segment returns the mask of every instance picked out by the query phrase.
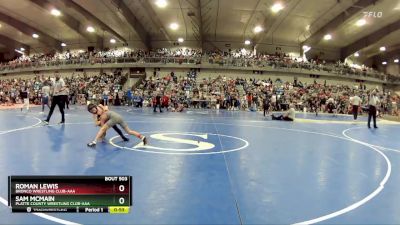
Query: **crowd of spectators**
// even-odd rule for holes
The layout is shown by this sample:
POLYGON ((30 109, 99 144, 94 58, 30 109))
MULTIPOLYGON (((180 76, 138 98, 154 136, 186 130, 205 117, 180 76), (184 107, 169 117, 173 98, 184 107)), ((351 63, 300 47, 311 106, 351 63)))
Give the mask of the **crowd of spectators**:
MULTIPOLYGON (((23 91, 27 91, 33 93, 38 91, 41 87, 43 83, 41 79, 38 78, 40 77, 35 77, 31 79, 8 79, 0 80, 0 103, 5 105, 10 106, 16 103, 22 103, 22 99, 19 94, 23 91)), ((35 103, 39 104, 41 100, 37 98, 36 95, 32 95, 31 97, 30 95, 30 102, 35 103)))
MULTIPOLYGON (((266 98, 273 110, 287 110, 292 103, 298 111, 314 111, 317 105, 318 111, 331 113, 335 112, 341 114, 351 114, 351 106, 350 99, 356 95, 360 97, 362 101, 363 109, 367 110, 368 98, 371 92, 376 88, 367 89, 365 85, 350 86, 346 85, 327 85, 325 81, 323 84, 315 82, 309 84, 298 81, 292 82, 283 82, 278 79, 274 81, 270 80, 260 80, 250 79, 242 82, 246 90, 247 95, 251 96, 253 108, 261 110, 266 98)), ((380 99, 380 112, 383 114, 389 114, 398 115, 397 108, 400 103, 400 99, 398 95, 388 91, 378 90, 378 95, 380 99)), ((238 79, 242 81, 243 79, 238 79)))
MULTIPOLYGON (((321 112, 332 112, 329 103, 333 103, 338 113, 347 114, 351 113, 350 98, 357 94, 362 100, 362 104, 366 106, 371 89, 367 89, 365 85, 361 84, 356 86, 336 85, 327 85, 326 81, 322 83, 315 82, 307 84, 300 81, 284 82, 279 79, 273 80, 269 79, 265 80, 241 77, 233 78, 222 76, 203 78, 198 78, 196 69, 189 71, 186 76, 177 76, 173 72, 163 75, 159 72, 145 78, 129 90, 122 89, 127 79, 127 74, 121 74, 121 71, 117 70, 112 73, 89 76, 85 74, 73 74, 63 79, 69 90, 69 98, 72 104, 85 104, 89 101, 98 103, 118 105, 130 105, 138 107, 150 107, 157 106, 174 111, 181 111, 185 108, 194 108, 240 110, 261 111, 267 101, 272 111, 287 110, 290 104, 294 105, 297 110, 309 112, 315 110, 313 106, 318 105, 321 112)), ((28 79, 6 79, 0 80, 0 103, 8 105, 23 102, 19 94, 23 91, 28 91, 30 102, 34 104, 41 104, 41 89, 45 81, 50 77, 36 76, 28 79)), ((400 98, 396 93, 380 90, 378 95, 380 99, 380 106, 379 110, 381 114, 399 115, 398 110, 400 102, 400 98)))
POLYGON ((276 52, 272 54, 260 52, 255 54, 251 51, 243 51, 235 50, 237 51, 223 52, 205 52, 209 64, 218 64, 222 66, 249 67, 271 67, 277 69, 298 69, 319 72, 321 71, 338 75, 356 75, 361 78, 367 76, 390 81, 400 81, 400 76, 384 74, 364 65, 359 66, 353 65, 339 61, 333 62, 328 62, 324 60, 316 59, 305 60, 302 58, 294 57, 281 52, 276 52))
MULTIPOLYGON (((212 78, 197 79, 190 75, 178 77, 172 73, 165 76, 156 75, 146 78, 138 87, 133 89, 133 105, 141 107, 143 106, 153 106, 157 103, 157 99, 170 99, 168 104, 164 102, 160 106, 176 108, 180 103, 187 108, 219 109, 261 111, 266 101, 270 106, 271 110, 278 111, 287 110, 292 103, 297 110, 310 112, 315 110, 315 105, 318 105, 318 111, 323 112, 333 112, 333 105, 336 113, 345 114, 351 114, 351 106, 350 99, 355 95, 359 96, 362 101, 363 109, 367 110, 368 98, 371 91, 376 88, 367 89, 366 85, 360 84, 356 86, 338 85, 327 85, 326 81, 322 84, 315 82, 308 84, 300 81, 288 82, 284 82, 279 79, 274 81, 270 79, 266 80, 243 78, 238 78, 234 79, 223 76, 212 78), (141 102, 137 105, 135 102, 141 102)), ((382 114, 399 115, 397 110, 400 106, 400 97, 395 93, 381 90, 377 92, 380 99, 380 105, 379 112, 382 114)))
MULTIPOLYGON (((117 70, 109 74, 104 73, 91 76, 86 75, 86 73, 80 74, 73 74, 70 76, 63 78, 68 89, 68 93, 69 99, 72 104, 86 104, 88 100, 101 101, 105 99, 117 105, 121 105, 121 100, 125 94, 121 89, 127 78, 120 73, 122 72, 117 70)), ((34 76, 33 78, 25 79, 21 78, 15 79, 6 79, 0 80, 0 103, 9 106, 22 103, 21 92, 27 90, 30 103, 39 105, 41 103, 42 87, 44 86, 45 82, 50 83, 50 77, 40 76, 34 76)))
POLYGON ((346 75, 350 74, 359 76, 360 78, 368 76, 384 80, 393 81, 400 81, 400 76, 396 75, 383 74, 371 68, 364 66, 354 66, 340 61, 334 62, 326 62, 325 60, 311 59, 306 61, 301 58, 291 56, 280 51, 273 53, 247 51, 243 49, 239 50, 219 51, 211 51, 203 52, 198 49, 183 48, 171 49, 161 48, 148 51, 144 51, 139 49, 126 49, 110 49, 102 51, 97 50, 89 51, 72 51, 68 50, 62 53, 47 54, 27 56, 24 55, 16 59, 6 63, 2 63, 0 67, 1 70, 29 67, 38 67, 59 65, 78 64, 115 63, 131 62, 148 63, 176 63, 180 64, 185 63, 199 64, 203 63, 216 64, 223 66, 246 67, 270 67, 278 69, 298 69, 321 72, 333 73, 337 75, 346 75))
POLYGON ((183 63, 184 62, 200 63, 201 54, 201 50, 184 48, 172 50, 164 48, 157 49, 149 51, 145 51, 138 49, 129 49, 111 49, 102 51, 98 50, 88 51, 78 50, 72 51, 68 50, 62 53, 44 54, 36 54, 29 56, 23 55, 11 61, 4 63, 4 62, 0 64, 0 69, 4 70, 7 69, 12 69, 30 67, 35 67, 52 66, 74 64, 85 64, 108 63, 135 62, 149 62, 147 63, 161 62, 165 63, 172 62, 183 63), (172 61, 168 59, 170 58, 174 59, 172 61))

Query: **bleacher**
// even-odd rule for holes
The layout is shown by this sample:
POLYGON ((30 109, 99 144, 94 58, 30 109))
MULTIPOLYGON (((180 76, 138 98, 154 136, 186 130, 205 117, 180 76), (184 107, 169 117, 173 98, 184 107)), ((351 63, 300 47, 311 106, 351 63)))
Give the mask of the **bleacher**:
POLYGON ((77 53, 71 57, 69 53, 57 54, 51 57, 35 56, 29 57, 25 56, 0 65, 0 73, 7 74, 26 71, 41 70, 84 68, 115 68, 138 66, 176 67, 193 68, 213 68, 236 69, 279 72, 311 74, 326 76, 346 77, 356 79, 371 79, 375 81, 388 82, 396 82, 400 83, 400 77, 382 73, 367 67, 359 68, 355 68, 340 62, 332 63, 314 60, 306 61, 283 54, 278 56, 265 53, 261 53, 257 55, 251 55, 229 54, 213 52, 208 52, 203 54, 200 50, 190 49, 170 51, 163 49, 158 49, 153 51, 131 50, 119 51, 115 50, 111 50, 104 52, 100 51, 77 53))

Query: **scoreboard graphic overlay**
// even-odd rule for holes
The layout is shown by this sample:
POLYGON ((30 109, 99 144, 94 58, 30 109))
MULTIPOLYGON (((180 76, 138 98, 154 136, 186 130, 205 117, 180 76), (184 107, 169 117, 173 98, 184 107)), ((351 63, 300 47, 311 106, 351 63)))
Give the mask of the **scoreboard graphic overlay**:
POLYGON ((8 203, 14 213, 34 213, 38 212, 49 213, 109 213, 129 213, 130 206, 132 206, 132 176, 8 176, 8 203))

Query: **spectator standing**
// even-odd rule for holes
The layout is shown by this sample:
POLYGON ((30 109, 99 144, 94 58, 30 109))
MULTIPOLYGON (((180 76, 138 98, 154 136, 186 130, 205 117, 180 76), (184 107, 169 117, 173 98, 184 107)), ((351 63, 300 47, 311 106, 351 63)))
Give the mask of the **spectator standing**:
POLYGON ((22 90, 20 92, 20 96, 23 101, 23 106, 21 107, 21 111, 23 111, 23 108, 26 107, 26 110, 29 111, 29 99, 28 94, 29 94, 27 89, 26 87, 22 87, 22 90))
POLYGON ((108 106, 109 99, 109 95, 110 91, 106 88, 105 88, 102 94, 103 94, 103 104, 104 106, 108 106))
POLYGON ((41 90, 41 96, 42 100, 41 98, 42 109, 42 113, 44 113, 44 107, 46 104, 48 108, 50 108, 49 104, 50 88, 48 81, 45 81, 41 90))
POLYGON ((154 97, 153 102, 153 111, 156 112, 156 108, 158 107, 160 111, 160 113, 162 113, 161 102, 161 98, 160 94, 158 94, 154 97))
POLYGON ((164 94, 162 98, 162 100, 161 107, 164 108, 165 107, 168 112, 169 101, 169 97, 168 96, 164 94))
POLYGON ((263 101, 264 117, 269 114, 270 102, 269 96, 267 95, 266 95, 263 101))
POLYGON ((355 95, 351 98, 350 102, 352 106, 352 111, 354 120, 357 120, 358 112, 358 111, 361 106, 361 99, 357 94, 353 94, 355 95))

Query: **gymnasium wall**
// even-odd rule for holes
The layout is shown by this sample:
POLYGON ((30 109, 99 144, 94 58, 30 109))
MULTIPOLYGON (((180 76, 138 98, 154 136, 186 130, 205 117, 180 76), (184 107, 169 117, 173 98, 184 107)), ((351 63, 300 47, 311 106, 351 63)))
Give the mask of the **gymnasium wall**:
MULTIPOLYGON (((186 76, 189 70, 184 68, 172 68, 174 69, 168 68, 160 68, 160 70, 159 72, 161 76, 167 76, 165 75, 172 73, 170 72, 174 72, 175 75, 179 77, 180 76, 186 76)), ((146 68, 145 71, 147 76, 152 76, 154 71, 154 68, 146 68)))
POLYGON ((394 64, 393 62, 389 62, 385 69, 387 69, 384 71, 388 74, 396 75, 400 75, 400 66, 398 63, 394 64))

